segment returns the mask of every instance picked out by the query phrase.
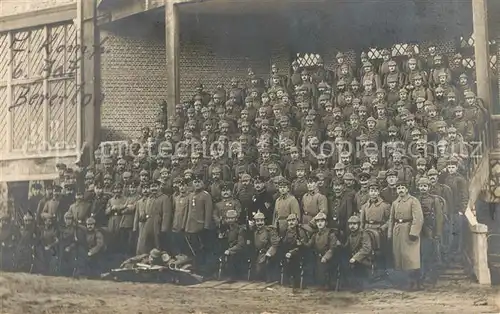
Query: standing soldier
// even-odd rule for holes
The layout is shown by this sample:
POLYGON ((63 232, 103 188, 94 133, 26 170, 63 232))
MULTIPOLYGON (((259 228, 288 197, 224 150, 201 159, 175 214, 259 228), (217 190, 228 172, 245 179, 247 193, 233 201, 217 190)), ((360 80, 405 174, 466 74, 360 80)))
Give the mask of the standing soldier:
POLYGON ((96 219, 96 227, 102 227, 107 226, 107 216, 105 212, 107 207, 108 197, 104 193, 103 187, 101 183, 97 182, 94 188, 95 197, 92 201, 91 210, 90 216, 96 219))
POLYGON ((265 225, 271 225, 273 221, 274 209, 274 200, 273 196, 266 188, 265 179, 261 177, 256 177, 254 180, 255 193, 252 197, 252 204, 250 208, 248 208, 248 217, 246 217, 248 221, 252 220, 253 215, 259 211, 265 215, 265 225))
POLYGON ((467 182, 463 176, 457 172, 458 168, 458 160, 454 157, 452 157, 448 160, 446 169, 447 173, 444 183, 451 188, 453 195, 453 200, 455 200, 454 207, 449 209, 450 219, 452 223, 453 237, 450 248, 452 253, 459 253, 461 249, 462 226, 464 218, 463 216, 467 206, 469 197, 468 192, 468 187, 467 182))
POLYGON ((421 265, 420 254, 420 235, 423 224, 423 212, 419 200, 408 194, 409 188, 409 184, 400 180, 397 185, 398 198, 392 203, 389 223, 388 238, 392 239, 393 245, 394 268, 397 270, 402 270, 408 273, 410 281, 409 284, 409 289, 420 289, 420 269, 421 265))
POLYGON ((77 191, 75 197, 75 201, 76 202, 71 205, 70 204, 69 210, 75 218, 76 222, 80 225, 84 225, 86 221, 86 219, 90 217, 91 209, 91 204, 84 200, 82 191, 77 191))
POLYGON ((64 213, 62 211, 60 203, 61 199, 61 194, 62 190, 61 186, 57 185, 55 186, 54 187, 54 191, 52 197, 52 199, 46 202, 44 207, 42 211, 42 215, 47 215, 56 217, 56 221, 59 223, 62 222, 62 217, 64 213))
POLYGON ((287 228, 287 218, 291 213, 295 214, 299 217, 299 221, 301 221, 301 216, 300 207, 298 202, 296 198, 292 195, 290 193, 289 183, 285 180, 281 180, 279 183, 279 189, 280 197, 276 200, 275 205, 275 210, 273 222, 273 225, 276 226, 280 236, 284 235, 287 228))
POLYGON ((133 234, 133 228, 137 202, 140 198, 140 196, 137 192, 137 186, 135 182, 127 187, 128 191, 126 201, 125 208, 122 212, 122 216, 120 224, 120 241, 123 245, 125 255, 126 254, 134 254, 136 247, 135 247, 137 243, 134 239, 133 234))
POLYGON ((213 212, 213 219, 217 228, 219 228, 224 224, 224 220, 227 216, 227 212, 231 210, 235 210, 238 219, 237 222, 241 224, 245 224, 246 222, 247 213, 242 211, 240 202, 232 197, 232 189, 230 183, 226 183, 221 186, 221 193, 222 197, 220 201, 215 204, 213 212))
POLYGON ((273 259, 277 252, 280 239, 276 229, 274 227, 265 225, 265 217, 262 213, 258 212, 254 216, 255 226, 251 241, 253 244, 253 253, 250 258, 251 263, 250 267, 255 271, 255 278, 262 280, 264 277, 267 282, 272 274, 274 260, 273 259))
POLYGON ((188 196, 188 206, 185 221, 186 240, 193 256, 196 260, 195 263, 195 267, 199 267, 199 263, 203 261, 203 254, 202 249, 210 245, 210 241, 214 240, 211 236, 211 231, 213 231, 213 203, 210 194, 204 190, 204 184, 201 176, 197 176, 193 181, 193 185, 194 191, 188 196))
POLYGON ((430 183, 429 179, 425 177, 421 177, 418 182, 417 185, 419 193, 417 197, 421 205, 423 213, 423 223, 421 237, 421 241, 422 279, 429 278, 434 285, 437 280, 437 263, 441 260, 440 244, 439 242, 442 235, 444 221, 444 217, 443 213, 445 204, 443 199, 436 195, 429 194, 430 183))
POLYGON ((389 225, 390 211, 390 205, 380 197, 380 188, 375 179, 369 182, 369 199, 362 207, 360 215, 361 229, 368 230, 372 230, 376 233, 374 238, 378 240, 376 243, 373 243, 374 247, 380 249, 379 260, 374 261, 378 267, 379 266, 385 269, 388 263, 388 256, 389 250, 387 240, 387 234, 389 225))
POLYGON ((328 211, 328 202, 327 197, 319 192, 317 184, 317 177, 313 176, 310 176, 307 181, 307 187, 308 191, 302 198, 302 207, 303 211, 302 222, 305 225, 309 224, 309 223, 317 214, 321 212, 327 215, 328 211))
POLYGON ((174 213, 172 227, 171 240, 171 250, 173 254, 177 255, 181 254, 190 255, 191 253, 189 249, 186 244, 187 244, 183 234, 185 226, 185 220, 188 208, 188 199, 189 195, 187 185, 188 182, 179 178, 177 186, 178 191, 173 197, 173 209, 174 213))
POLYGON ((151 249, 155 248, 153 223, 151 212, 151 201, 149 197, 149 185, 143 184, 141 192, 142 197, 137 201, 135 214, 134 221, 134 226, 133 231, 138 233, 138 236, 136 250, 136 255, 147 254, 151 249))
POLYGON ((126 207, 126 199, 122 195, 123 186, 119 183, 114 186, 113 191, 113 196, 108 202, 106 209, 106 215, 109 216, 108 222, 109 242, 111 251, 116 252, 120 252, 121 247, 117 247, 120 245, 119 238, 120 225, 122 218, 122 212, 126 207))
POLYGON ((160 188, 160 181, 153 181, 150 186, 150 190, 152 198, 151 209, 154 216, 155 234, 157 243, 155 248, 162 248, 166 250, 169 246, 169 239, 168 237, 171 230, 172 220, 173 215, 172 200, 170 196, 162 193, 159 188, 160 188))

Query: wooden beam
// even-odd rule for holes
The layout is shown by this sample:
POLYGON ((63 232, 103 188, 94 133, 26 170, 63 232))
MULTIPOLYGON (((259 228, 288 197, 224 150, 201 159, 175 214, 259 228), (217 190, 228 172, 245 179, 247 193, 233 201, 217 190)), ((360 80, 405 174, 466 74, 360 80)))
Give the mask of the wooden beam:
POLYGON ((84 164, 88 165, 93 163, 93 153, 100 140, 100 113, 101 101, 100 78, 100 33, 97 24, 97 0, 79 0, 79 16, 81 20, 81 41, 82 47, 86 47, 85 51, 81 56, 79 79, 81 88, 79 97, 81 106, 81 100, 84 95, 93 95, 92 101, 82 108, 80 107, 82 132, 82 140, 81 147, 76 148, 83 153, 82 160, 84 164))
POLYGON ((169 119, 174 115, 175 109, 175 105, 180 102, 180 86, 179 67, 180 45, 180 36, 179 11, 175 0, 165 0, 165 16, 166 38, 166 51, 167 73, 167 112, 169 119))
POLYGON ((491 112, 492 100, 490 73, 490 63, 489 40, 488 21, 487 6, 488 0, 472 0, 473 23, 474 45, 476 72, 476 78, 478 97, 482 99, 491 112))
POLYGON ((14 15, 4 16, 0 19, 0 32, 4 32, 19 29, 38 26, 72 20, 76 17, 77 11, 77 7, 75 3, 72 4, 64 5, 46 9, 28 12, 14 15))

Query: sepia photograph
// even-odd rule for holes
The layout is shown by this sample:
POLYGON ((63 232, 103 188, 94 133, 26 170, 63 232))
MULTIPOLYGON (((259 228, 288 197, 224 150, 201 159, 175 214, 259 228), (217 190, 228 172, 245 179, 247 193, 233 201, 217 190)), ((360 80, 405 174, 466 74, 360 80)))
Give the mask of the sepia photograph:
POLYGON ((245 313, 267 314, 340 313, 500 313, 500 0, 0 0, 0 314, 245 313))

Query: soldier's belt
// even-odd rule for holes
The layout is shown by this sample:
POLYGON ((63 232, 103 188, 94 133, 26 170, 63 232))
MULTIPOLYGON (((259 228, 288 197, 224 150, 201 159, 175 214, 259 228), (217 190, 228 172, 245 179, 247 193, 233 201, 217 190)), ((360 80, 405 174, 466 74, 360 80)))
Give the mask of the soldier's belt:
POLYGON ((398 223, 408 223, 414 221, 411 219, 395 219, 395 222, 398 223))
POLYGON ((365 220, 365 224, 373 224, 382 225, 383 223, 384 222, 372 220, 365 220))

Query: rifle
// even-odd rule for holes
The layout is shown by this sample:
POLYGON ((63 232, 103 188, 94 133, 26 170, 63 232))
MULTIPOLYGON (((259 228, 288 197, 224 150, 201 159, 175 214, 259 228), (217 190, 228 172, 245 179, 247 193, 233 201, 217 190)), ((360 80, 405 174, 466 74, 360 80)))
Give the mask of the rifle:
POLYGON ((304 258, 302 255, 301 260, 299 265, 300 271, 300 289, 303 289, 304 275, 304 258))
POLYGON ((284 258, 282 261, 281 259, 280 266, 280 284, 283 285, 284 283, 284 271, 285 263, 286 263, 284 258))
POLYGON ((341 263, 339 262, 337 266, 336 273, 336 282, 335 291, 339 291, 340 287, 341 270, 341 263))
POLYGON ((34 243, 31 247, 31 263, 29 272, 30 274, 33 273, 33 268, 34 268, 36 252, 35 251, 35 246, 34 243))
POLYGON ((78 274, 79 270, 78 264, 79 260, 79 256, 78 251, 79 253, 78 242, 79 240, 77 234, 77 230, 78 226, 76 226, 74 231, 75 249, 74 265, 72 273, 72 277, 74 277, 78 274))

